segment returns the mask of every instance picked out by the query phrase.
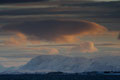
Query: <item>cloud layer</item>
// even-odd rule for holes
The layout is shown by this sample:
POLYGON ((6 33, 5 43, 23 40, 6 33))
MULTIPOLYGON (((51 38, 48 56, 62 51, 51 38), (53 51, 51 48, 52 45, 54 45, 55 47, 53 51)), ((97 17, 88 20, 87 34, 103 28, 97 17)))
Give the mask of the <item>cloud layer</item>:
POLYGON ((61 43, 66 42, 76 42, 78 39, 78 37, 89 35, 94 35, 105 32, 106 31, 108 30, 104 27, 100 25, 93 22, 86 21, 82 20, 68 20, 64 19, 66 20, 48 20, 38 21, 26 22, 18 24, 7 25, 7 26, 2 27, 2 30, 5 32, 14 32, 18 35, 19 35, 20 39, 24 39, 23 41, 27 38, 29 40, 33 40, 48 41, 61 43), (21 32, 22 35, 20 35, 21 32), (25 36, 23 36, 24 33, 25 36))
MULTIPOLYGON (((5 4, 6 3, 19 3, 30 2, 34 2, 47 1, 53 1, 51 0, 0 0, 0 3, 4 4, 3 3, 5 4)), ((97 1, 95 0, 74 0, 77 1, 97 1)), ((53 0, 56 1, 73 1, 71 0, 53 0)), ((102 1, 104 0, 100 0, 98 1, 102 1)))
POLYGON ((3 3, 1 4, 6 3, 17 3, 30 2, 34 2, 43 1, 47 1, 45 0, 0 0, 0 3, 3 3))
POLYGON ((58 54, 59 52, 59 50, 55 48, 43 47, 38 47, 36 48, 26 48, 24 49, 32 51, 36 52, 34 51, 40 52, 37 54, 50 54, 48 55, 58 54))
POLYGON ((119 32, 118 38, 120 41, 120 34, 119 32))
POLYGON ((84 42, 82 43, 78 46, 73 47, 71 50, 71 51, 79 53, 81 52, 84 53, 92 53, 97 51, 99 50, 95 47, 93 42, 84 42))

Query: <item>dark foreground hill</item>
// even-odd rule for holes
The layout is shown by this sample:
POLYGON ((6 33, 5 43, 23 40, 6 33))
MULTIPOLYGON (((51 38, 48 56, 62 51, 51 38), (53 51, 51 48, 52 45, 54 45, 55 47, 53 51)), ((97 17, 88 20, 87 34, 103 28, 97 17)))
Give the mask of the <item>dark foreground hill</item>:
POLYGON ((0 80, 120 80, 120 76, 116 75, 85 75, 73 74, 65 75, 55 74, 57 75, 53 74, 55 75, 43 74, 24 74, 20 75, 0 75, 0 80))

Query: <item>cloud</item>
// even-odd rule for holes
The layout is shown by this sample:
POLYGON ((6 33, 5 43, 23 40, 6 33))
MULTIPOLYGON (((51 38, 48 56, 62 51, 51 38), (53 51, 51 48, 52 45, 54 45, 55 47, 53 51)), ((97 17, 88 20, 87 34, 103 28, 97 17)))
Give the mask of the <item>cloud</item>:
MULTIPOLYGON (((95 1, 93 0, 73 0, 76 1, 95 1)), ((72 0, 55 0, 58 1, 74 1, 72 0)))
MULTIPOLYGON (((79 40, 78 37, 86 36, 90 35, 93 36, 91 35, 96 35, 104 32, 108 30, 104 27, 100 25, 93 22, 86 21, 82 20, 73 20, 62 19, 58 20, 51 20, 35 21, 27 22, 27 21, 23 23, 19 24, 15 24, 9 25, 2 27, 1 31, 2 29, 5 32, 15 32, 16 35, 20 35, 19 36, 22 42, 24 42, 26 41, 26 37, 28 40, 44 41, 60 43, 69 42, 67 43, 75 42, 79 40), (22 40, 23 38, 23 41, 22 40)), ((12 39, 13 41, 15 40, 13 39, 12 39)), ((16 43, 18 44, 17 41, 16 43)))
MULTIPOLYGON (((30 2, 34 2, 47 1, 53 1, 51 0, 0 0, 0 3, 4 4, 3 3, 5 4, 6 3, 19 3, 30 2)), ((78 1, 95 1, 93 0, 75 0, 78 1)), ((73 1, 71 0, 54 0, 57 1, 73 1)))
POLYGON ((81 53, 79 52, 86 53, 92 53, 97 51, 99 50, 95 47, 93 42, 84 42, 82 43, 78 46, 73 47, 71 50, 71 52, 75 53, 73 52, 81 53))
POLYGON ((30 2, 34 2, 43 1, 47 1, 45 0, 0 0, 0 3, 4 4, 7 3, 19 3, 30 2))
POLYGON ((120 34, 119 32, 118 38, 120 41, 120 34))
POLYGON ((0 61, 8 61, 8 59, 3 57, 0 57, 0 61))
POLYGON ((8 45, 25 45, 27 43, 27 39, 25 35, 21 33, 18 32, 17 34, 16 32, 16 36, 11 37, 9 40, 5 41, 5 44, 8 45))
POLYGON ((24 48, 24 49, 29 51, 38 52, 38 54, 51 54, 49 55, 54 54, 58 54, 59 52, 59 50, 55 48, 43 47, 39 47, 35 48, 37 47, 33 47, 31 48, 24 48))
POLYGON ((10 58, 0 57, 0 63, 6 67, 10 67, 17 66, 15 67, 20 66, 28 62, 31 58, 10 58))

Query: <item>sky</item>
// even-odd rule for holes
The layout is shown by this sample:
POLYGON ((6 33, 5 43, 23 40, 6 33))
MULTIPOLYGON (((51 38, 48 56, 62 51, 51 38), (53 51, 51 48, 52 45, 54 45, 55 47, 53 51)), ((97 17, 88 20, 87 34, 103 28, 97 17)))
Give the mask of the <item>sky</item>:
POLYGON ((118 1, 112 0, 90 0, 82 1, 84 0, 68 1, 54 1, 56 0, 50 1, 42 1, 25 3, 25 0, 21 2, 16 3, 16 0, 10 0, 13 2, 8 2, 8 0, 4 1, 0 1, 0 55, 0 64, 1 64, 6 67, 16 66, 20 66, 25 64, 26 63, 31 59, 36 56, 41 55, 54 55, 75 56, 80 56, 90 58, 94 57, 110 55, 115 56, 120 56, 120 4, 119 0, 118 1))

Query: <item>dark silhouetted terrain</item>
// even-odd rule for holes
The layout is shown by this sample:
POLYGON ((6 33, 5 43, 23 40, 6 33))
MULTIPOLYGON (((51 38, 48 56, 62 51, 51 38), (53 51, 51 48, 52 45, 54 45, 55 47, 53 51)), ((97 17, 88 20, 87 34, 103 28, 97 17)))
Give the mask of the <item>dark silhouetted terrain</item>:
POLYGON ((120 80, 120 76, 116 75, 86 75, 72 74, 67 75, 55 74, 24 74, 20 75, 0 75, 0 80, 120 80))

